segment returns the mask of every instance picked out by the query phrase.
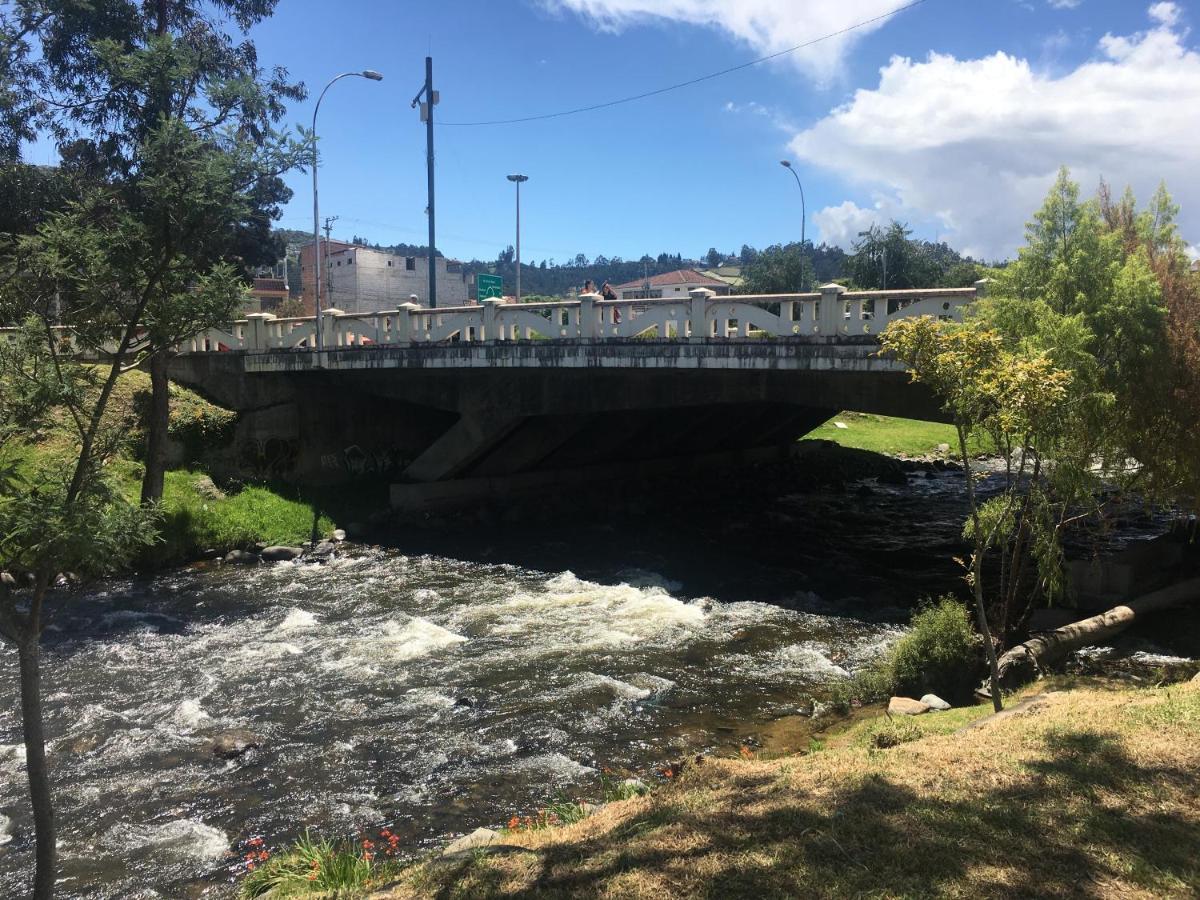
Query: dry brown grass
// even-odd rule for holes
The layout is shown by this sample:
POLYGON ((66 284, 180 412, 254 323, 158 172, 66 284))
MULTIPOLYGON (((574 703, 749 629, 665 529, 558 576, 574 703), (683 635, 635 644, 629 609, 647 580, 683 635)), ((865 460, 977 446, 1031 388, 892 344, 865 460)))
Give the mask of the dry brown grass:
POLYGON ((887 750, 874 750, 871 732, 879 723, 861 723, 825 752, 774 760, 707 760, 651 796, 610 805, 579 824, 506 837, 523 850, 413 866, 386 898, 568 897, 1044 897, 1200 897, 1200 684, 1164 688, 1111 690, 1094 684, 1048 695, 1045 704, 1029 713, 956 734, 954 730, 982 713, 968 710, 920 718, 925 737, 887 750))

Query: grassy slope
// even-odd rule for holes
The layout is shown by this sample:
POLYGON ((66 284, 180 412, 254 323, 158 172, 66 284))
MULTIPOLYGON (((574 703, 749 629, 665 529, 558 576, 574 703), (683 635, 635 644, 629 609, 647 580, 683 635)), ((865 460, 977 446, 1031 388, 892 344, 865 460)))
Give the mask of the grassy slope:
MULTIPOLYGON (((225 551, 259 542, 267 544, 295 544, 309 539, 313 526, 313 513, 309 504, 283 496, 279 491, 266 487, 248 487, 227 495, 206 496, 194 487, 204 473, 186 470, 168 471, 164 485, 162 540, 141 557, 142 565, 159 566, 189 562, 209 550, 225 551)), ((129 502, 138 503, 143 466, 132 455, 137 443, 142 439, 135 411, 136 394, 149 390, 149 376, 133 370, 121 376, 114 389, 106 416, 109 423, 119 424, 131 434, 131 447, 110 462, 107 470, 129 502)), ((65 419, 51 422, 38 432, 36 440, 28 440, 12 450, 22 458, 22 468, 28 471, 40 466, 62 470, 73 460, 74 438, 65 419)), ((177 386, 172 389, 172 409, 188 416, 200 416, 209 410, 222 413, 195 394, 177 386)), ((317 521, 318 534, 325 537, 333 527, 333 522, 324 515, 317 521)))
MULTIPOLYGON (((956 431, 951 425, 877 415, 849 412, 843 412, 808 434, 806 438, 831 440, 843 446, 892 455, 918 456, 936 453, 939 444, 949 444, 952 456, 958 456, 956 431), (843 429, 836 426, 835 421, 848 426, 843 429)), ((971 452, 986 452, 986 448, 978 441, 968 445, 971 452)))
POLYGON ((412 868, 384 896, 395 899, 419 897, 574 896, 632 897, 963 896, 1193 897, 1200 887, 1200 683, 1163 688, 1121 690, 1094 684, 1048 695, 1045 708, 958 734, 951 732, 987 712, 980 707, 911 720, 924 737, 888 750, 872 749, 872 731, 890 727, 883 719, 861 723, 817 753, 774 760, 708 760, 649 797, 615 803, 576 825, 508 835, 504 841, 523 850, 412 868))

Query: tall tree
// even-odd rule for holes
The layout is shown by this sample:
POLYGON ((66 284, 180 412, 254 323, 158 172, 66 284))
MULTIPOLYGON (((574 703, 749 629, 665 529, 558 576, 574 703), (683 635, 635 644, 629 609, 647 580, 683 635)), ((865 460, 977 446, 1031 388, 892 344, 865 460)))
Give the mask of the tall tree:
POLYGON ((287 100, 303 97, 303 87, 289 82, 285 69, 262 70, 252 41, 232 38, 271 14, 278 0, 108 0, 100 5, 79 0, 19 0, 3 23, 15 81, 4 86, 36 125, 52 133, 72 167, 111 189, 114 200, 155 227, 146 233, 167 277, 153 277, 146 305, 144 350, 152 381, 151 417, 148 426, 143 501, 157 501, 162 495, 169 396, 167 366, 172 347, 189 334, 227 319, 236 311, 237 298, 211 295, 212 305, 200 306, 189 280, 220 261, 235 264, 245 271, 278 258, 282 247, 271 234, 270 221, 291 194, 278 175, 298 161, 299 147, 273 130, 287 100), (195 174, 224 155, 234 158, 235 165, 223 169, 224 187, 238 196, 232 206, 192 195, 188 208, 197 215, 185 222, 155 201, 160 183, 175 173, 195 174), (146 167, 148 152, 158 154, 159 169, 146 167))
POLYGON ((225 29, 229 22, 244 30, 271 12, 275 0, 157 0, 144 4, 127 0, 18 0, 3 9, 0 38, 7 52, 0 71, 0 135, 45 128, 59 141, 65 168, 76 180, 61 212, 26 216, 34 232, 0 240, 0 319, 28 323, 19 344, 0 348, 0 435, 11 447, 13 432, 52 408, 69 423, 71 453, 64 463, 29 472, 0 464, 0 569, 0 634, 18 647, 27 767, 36 834, 35 898, 52 896, 56 869, 55 826, 40 707, 40 645, 48 604, 69 600, 69 589, 56 587, 56 573, 97 574, 125 558, 151 536, 151 506, 131 507, 106 481, 104 464, 128 429, 110 420, 109 400, 120 373, 137 364, 150 366, 154 394, 144 500, 161 497, 168 390, 166 356, 181 339, 232 314, 243 294, 246 267, 271 255, 270 217, 287 193, 278 174, 295 164, 302 147, 272 130, 285 98, 302 95, 281 70, 262 73, 250 42, 234 43, 225 29), (76 365, 65 351, 89 348, 104 361, 99 369, 76 365))

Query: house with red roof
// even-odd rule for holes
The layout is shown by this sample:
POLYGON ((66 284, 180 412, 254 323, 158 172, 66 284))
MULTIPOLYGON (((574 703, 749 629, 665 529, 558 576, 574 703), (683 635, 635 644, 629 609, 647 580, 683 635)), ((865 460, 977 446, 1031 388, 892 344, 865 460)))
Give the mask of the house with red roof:
POLYGON ((732 291, 729 283, 705 275, 693 269, 682 269, 612 286, 619 299, 687 299, 691 290, 695 288, 706 288, 718 295, 728 295, 732 291))

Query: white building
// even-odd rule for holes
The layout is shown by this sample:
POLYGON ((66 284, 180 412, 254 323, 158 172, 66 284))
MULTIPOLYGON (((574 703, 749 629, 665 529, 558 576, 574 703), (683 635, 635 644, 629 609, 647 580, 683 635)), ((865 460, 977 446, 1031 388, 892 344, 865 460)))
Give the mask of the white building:
POLYGON ((685 299, 689 297, 689 291, 695 288, 707 288, 719 295, 728 295, 732 290, 728 282, 709 277, 695 270, 684 269, 649 277, 614 286, 618 299, 685 299))
MULTIPOLYGON (((401 256, 360 246, 330 240, 322 292, 330 306, 351 314, 370 313, 397 308, 402 303, 414 302, 428 307, 428 260, 426 256, 401 256)), ((469 301, 469 278, 460 262, 436 258, 437 303, 438 307, 466 305, 469 301)), ((313 247, 309 243, 301 254, 302 283, 304 287, 306 306, 311 306, 312 277, 307 270, 313 247)), ((323 256, 325 248, 323 240, 321 246, 323 256)))

